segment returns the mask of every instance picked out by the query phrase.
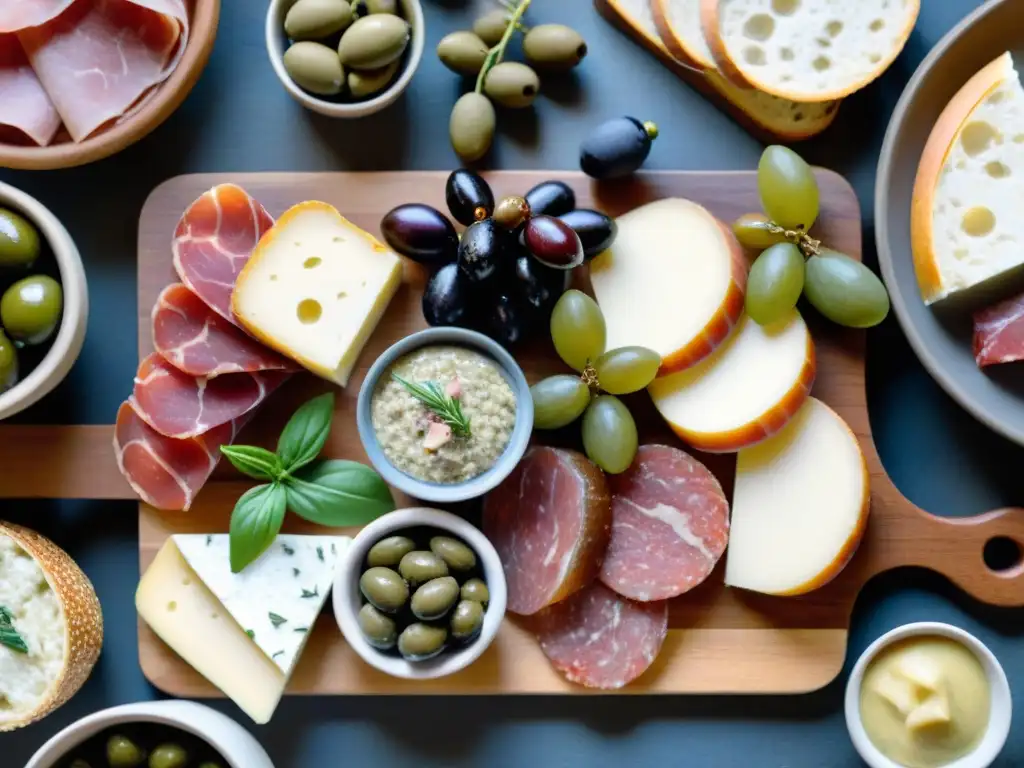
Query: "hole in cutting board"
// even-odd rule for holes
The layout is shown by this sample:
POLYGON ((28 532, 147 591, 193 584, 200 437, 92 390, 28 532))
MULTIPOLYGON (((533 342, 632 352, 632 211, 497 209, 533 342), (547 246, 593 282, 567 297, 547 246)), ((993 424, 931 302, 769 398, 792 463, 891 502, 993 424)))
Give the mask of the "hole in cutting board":
POLYGON ((1001 536, 992 538, 986 542, 983 551, 983 559, 986 565, 990 570, 998 573, 1008 571, 1021 565, 1024 555, 1020 544, 1010 538, 1001 536))

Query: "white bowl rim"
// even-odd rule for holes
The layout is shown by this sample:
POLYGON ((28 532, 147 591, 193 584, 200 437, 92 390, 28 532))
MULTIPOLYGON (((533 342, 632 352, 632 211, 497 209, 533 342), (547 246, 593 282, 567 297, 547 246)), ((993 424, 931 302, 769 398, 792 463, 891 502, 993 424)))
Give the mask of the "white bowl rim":
POLYGON ((333 586, 332 605, 336 621, 347 642, 366 663, 380 671, 395 677, 413 680, 430 680, 453 674, 471 665, 486 651, 496 636, 504 619, 507 602, 507 586, 501 561, 493 545, 481 531, 465 519, 449 512, 429 507, 409 507, 387 513, 363 528, 345 551, 333 586), (361 603, 357 576, 367 552, 374 543, 396 531, 416 527, 431 527, 445 531, 462 540, 474 550, 481 562, 489 593, 489 600, 481 633, 472 643, 457 651, 446 651, 433 659, 417 662, 410 662, 398 656, 389 656, 370 645, 362 636, 353 606, 361 603))
POLYGON ((4 182, 0 182, 0 207, 9 207, 23 215, 36 227, 54 255, 60 273, 63 296, 63 314, 60 326, 47 353, 34 370, 9 390, 0 394, 0 420, 10 417, 30 407, 48 394, 64 380, 80 354, 86 336, 88 312, 88 285, 84 267, 79 251, 67 230, 51 211, 34 197, 4 182))
POLYGON ((1012 698, 1010 686, 1004 670, 994 653, 978 638, 965 630, 950 624, 939 622, 914 622, 897 627, 879 637, 861 654, 853 668, 847 683, 844 702, 845 717, 850 737, 857 752, 870 768, 905 768, 881 752, 868 737, 860 715, 860 691, 865 671, 870 662, 883 650, 898 642, 911 637, 926 636, 940 636, 956 640, 973 652, 983 666, 989 685, 991 706, 988 727, 982 740, 974 751, 947 765, 942 768, 986 768, 996 759, 1003 748, 1010 732, 1012 709, 1012 698))
POLYGON ((358 118, 376 113, 391 105, 405 91, 419 67, 425 49, 425 20, 420 0, 401 0, 410 26, 410 49, 405 67, 399 77, 385 90, 371 99, 349 103, 328 101, 306 92, 293 82, 283 65, 284 46, 281 42, 284 38, 281 24, 287 8, 299 0, 270 0, 265 23, 265 43, 269 59, 276 76, 292 97, 302 105, 322 115, 340 118, 358 118))

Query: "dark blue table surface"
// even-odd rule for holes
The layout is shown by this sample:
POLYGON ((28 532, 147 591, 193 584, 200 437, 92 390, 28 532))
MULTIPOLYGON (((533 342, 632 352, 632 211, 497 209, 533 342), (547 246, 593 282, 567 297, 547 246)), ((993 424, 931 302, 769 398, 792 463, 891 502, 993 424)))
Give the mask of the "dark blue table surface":
MULTIPOLYGON (((220 33, 209 67, 182 109, 151 136, 118 156, 87 167, 57 172, 0 172, 0 178, 35 195, 64 221, 86 260, 93 304, 88 337, 80 360, 63 386, 25 416, 26 421, 110 424, 136 367, 135 243, 138 215, 148 191, 170 176, 198 171, 451 169, 457 163, 447 140, 448 111, 460 91, 459 79, 443 68, 431 51, 444 33, 469 26, 472 10, 459 0, 424 0, 428 29, 427 54, 406 96, 381 115, 344 123, 310 114, 291 101, 273 76, 263 44, 264 0, 224 0, 220 33)), ((280 768, 321 768, 325 766, 583 766, 659 765, 710 768, 842 768, 861 764, 849 743, 842 716, 843 676, 820 692, 798 697, 723 697, 445 698, 287 698, 270 725, 252 728, 280 768)), ((489 164, 500 169, 554 169, 575 167, 579 141, 597 121, 624 113, 658 122, 662 133, 647 165, 653 169, 751 169, 763 146, 603 21, 586 0, 534 0, 534 20, 569 21, 584 34, 592 51, 576 77, 547 87, 535 111, 501 115, 502 128, 489 164)), ((1023 451, 974 422, 932 382, 912 354, 894 318, 869 333, 868 392, 872 426, 884 464, 904 494, 931 513, 969 515, 1024 501, 1023 451)), ((66 548, 94 581, 104 608, 107 642, 93 676, 74 700, 39 724, 0 738, 0 767, 18 768, 46 738, 81 716, 112 705, 159 697, 138 669, 134 594, 138 573, 136 505, 125 502, 3 502, 0 516, 37 528, 66 548)), ((834 128, 800 148, 809 160, 843 173, 855 186, 863 209, 866 258, 873 265, 873 186, 878 153, 890 112, 915 67, 941 36, 979 3, 973 0, 927 0, 904 52, 881 79, 845 102, 834 128)), ((856 607, 847 663, 880 633, 910 620, 946 620, 978 634, 1002 660, 1016 693, 1024 691, 1023 613, 978 605, 932 574, 905 570, 869 583, 856 607)), ((998 766, 1024 766, 1024 730, 1020 714, 998 766)), ((227 702, 213 705, 244 722, 246 717, 227 702)))

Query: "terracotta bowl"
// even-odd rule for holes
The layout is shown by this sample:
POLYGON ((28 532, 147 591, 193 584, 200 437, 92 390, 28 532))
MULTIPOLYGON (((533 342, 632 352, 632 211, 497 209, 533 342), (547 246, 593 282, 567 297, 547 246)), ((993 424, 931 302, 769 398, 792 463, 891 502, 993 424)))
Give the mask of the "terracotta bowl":
POLYGON ((194 86, 208 61, 217 31, 220 9, 220 0, 186 0, 191 14, 190 36, 183 58, 173 73, 157 90, 142 109, 123 122, 102 131, 80 143, 73 142, 62 130, 53 144, 45 147, 0 142, 0 167, 33 170, 44 170, 66 168, 82 165, 108 157, 139 141, 162 123, 177 109, 194 86))

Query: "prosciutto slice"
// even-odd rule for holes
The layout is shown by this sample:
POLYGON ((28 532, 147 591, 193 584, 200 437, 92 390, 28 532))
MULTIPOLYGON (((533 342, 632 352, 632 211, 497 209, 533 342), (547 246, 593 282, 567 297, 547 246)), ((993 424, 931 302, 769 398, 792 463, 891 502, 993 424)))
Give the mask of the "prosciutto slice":
POLYGON ((261 205, 237 185, 225 184, 213 188, 192 203, 182 217, 176 229, 172 246, 175 270, 184 284, 213 310, 231 323, 235 323, 231 308, 231 295, 237 278, 264 233, 273 226, 274 220, 261 205))
MULTIPOLYGON (((27 136, 38 145, 45 146, 50 144, 60 128, 61 118, 31 66, 17 36, 10 34, 0 34, 0 126, 10 127, 27 136)), ((4 11, 0 9, 0 23, 4 11)))
POLYGON ((40 81, 53 102, 74 141, 82 141, 107 124, 127 114, 152 88, 165 80, 178 64, 188 40, 188 16, 183 0, 77 0, 64 12, 42 25, 21 29, 19 38, 40 81))
POLYGON ((192 438, 244 416, 261 404, 290 374, 282 371, 228 374, 211 379, 191 376, 180 371, 156 353, 142 361, 136 376, 134 390, 129 402, 142 420, 162 435, 178 439, 192 438))
POLYGON ((192 376, 212 378, 223 374, 297 369, 290 361, 269 349, 215 313, 197 296, 182 284, 178 283, 167 287, 159 296, 152 313, 153 342, 157 353, 179 370, 192 376))
POLYGON ((973 351, 979 367, 1024 360, 1024 292, 976 313, 974 319, 973 351))
POLYGON ((0 6, 0 33, 16 32, 31 27, 39 26, 55 18, 69 8, 75 0, 4 0, 0 6))
POLYGON ((132 488, 145 503, 162 510, 187 511, 198 492, 212 473, 220 458, 220 446, 232 443, 248 417, 232 421, 194 438, 178 440, 161 435, 144 422, 129 403, 125 402, 119 408, 116 421, 114 443, 115 456, 120 470, 132 488))

